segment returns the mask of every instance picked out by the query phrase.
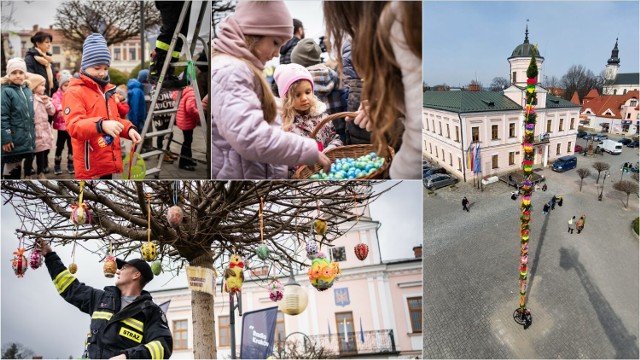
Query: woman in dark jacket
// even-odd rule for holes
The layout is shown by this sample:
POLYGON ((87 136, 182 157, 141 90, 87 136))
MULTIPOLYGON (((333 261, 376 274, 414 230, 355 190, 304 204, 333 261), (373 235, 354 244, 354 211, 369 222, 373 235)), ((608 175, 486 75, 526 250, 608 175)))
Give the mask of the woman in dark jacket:
MULTIPOLYGON (((55 72, 53 69, 53 61, 52 54, 49 52, 51 47, 52 35, 45 32, 39 31, 30 39, 34 46, 28 50, 25 56, 25 62, 29 73, 39 74, 45 78, 45 95, 50 97, 58 90, 58 85, 55 72)), ((49 150, 46 150, 44 168, 44 172, 45 174, 49 173, 48 163, 47 159, 48 159, 49 150)), ((49 123, 53 123, 53 117, 49 116, 49 123)))

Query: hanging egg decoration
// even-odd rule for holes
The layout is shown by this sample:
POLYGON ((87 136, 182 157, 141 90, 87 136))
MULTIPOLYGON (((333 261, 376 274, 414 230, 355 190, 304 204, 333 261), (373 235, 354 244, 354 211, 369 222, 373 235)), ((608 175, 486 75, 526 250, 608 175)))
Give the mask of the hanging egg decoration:
POLYGON ((157 257, 156 245, 153 243, 148 241, 141 246, 141 250, 142 256, 144 260, 149 262, 154 261, 157 257))
POLYGON ((273 279, 269 284, 270 294, 269 296, 270 300, 275 302, 280 301, 283 297, 284 287, 281 283, 281 282, 276 279, 273 279))
POLYGON ((159 276, 162 271, 162 267, 161 262, 162 261, 156 260, 152 265, 151 267, 152 271, 155 276, 159 276))
POLYGON ((175 227, 179 226, 182 222, 184 216, 184 212, 180 206, 174 205, 168 209, 167 214, 166 216, 167 220, 171 226, 175 227))
POLYGON ((257 256, 262 260, 264 260, 268 259, 270 252, 270 251, 267 245, 266 244, 262 244, 257 247, 256 252, 257 256))
POLYGON ((16 276, 19 278, 23 277, 28 268, 28 264, 26 256, 24 256, 25 248, 18 248, 16 252, 13 252, 14 256, 12 260, 12 267, 16 276))
POLYGON ((321 219, 316 219, 314 222, 314 229, 317 234, 321 235, 325 235, 327 231, 327 222, 321 219))
POLYGON ((310 239, 307 243, 305 248, 307 257, 308 258, 312 260, 316 258, 318 253, 318 247, 314 239, 310 239))
POLYGON ((108 255, 105 260, 103 268, 103 270, 105 277, 110 278, 114 277, 115 274, 117 270, 117 266, 115 257, 111 255, 108 255))
POLYGON ((68 268, 68 269, 71 274, 75 274, 77 271, 78 267, 75 263, 71 263, 68 268))
POLYGON ((308 271, 308 276, 311 283, 317 290, 322 291, 326 290, 332 287, 337 275, 340 273, 338 263, 330 261, 324 257, 324 254, 320 254, 312 261, 312 265, 308 271))
POLYGON ((229 264, 224 273, 225 282, 224 283, 224 290, 232 294, 242 291, 241 290, 244 279, 243 269, 244 267, 244 263, 241 257, 237 254, 232 254, 230 258, 229 264))
POLYGON ((354 251, 357 258, 362 261, 366 259, 368 255, 369 249, 367 245, 363 243, 359 243, 354 247, 354 251))
POLYGON ((35 270, 39 268, 42 264, 43 258, 41 252, 34 248, 31 252, 29 256, 29 266, 33 269, 35 270))
POLYGON ((87 206, 83 201, 82 205, 73 205, 72 208, 71 218, 72 222, 76 225, 82 225, 88 223, 90 224, 90 214, 87 208, 87 206))

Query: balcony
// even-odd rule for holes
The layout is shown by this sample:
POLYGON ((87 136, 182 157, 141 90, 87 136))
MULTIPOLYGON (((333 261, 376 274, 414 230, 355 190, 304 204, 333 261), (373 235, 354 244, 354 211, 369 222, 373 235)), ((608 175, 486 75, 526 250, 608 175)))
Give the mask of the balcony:
POLYGON ((273 352, 275 358, 341 358, 366 357, 370 358, 379 355, 385 357, 399 354, 396 348, 393 330, 375 330, 377 331, 350 332, 346 333, 346 340, 344 333, 334 334, 313 335, 309 336, 301 333, 293 333, 288 335, 285 341, 277 341, 274 345, 273 352))
POLYGON ((543 134, 538 134, 534 135, 534 140, 533 145, 547 144, 550 142, 549 137, 550 139, 550 134, 548 133, 541 133, 543 134))

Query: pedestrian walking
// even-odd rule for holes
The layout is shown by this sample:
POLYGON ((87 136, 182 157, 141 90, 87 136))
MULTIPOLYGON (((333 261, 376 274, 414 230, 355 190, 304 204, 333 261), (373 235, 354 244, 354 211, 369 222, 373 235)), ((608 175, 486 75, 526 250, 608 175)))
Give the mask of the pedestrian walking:
POLYGON ((580 234, 583 229, 586 222, 586 215, 584 214, 577 220, 576 224, 577 234, 580 234))
POLYGON ((557 203, 559 207, 562 207, 563 203, 563 198, 562 196, 558 196, 558 198, 557 203))
POLYGON ((154 303, 151 294, 143 289, 154 277, 151 267, 142 259, 134 259, 126 262, 118 258, 115 286, 108 286, 101 290, 86 285, 78 280, 65 266, 58 255, 49 244, 39 239, 36 246, 44 256, 47 269, 56 289, 63 298, 83 312, 91 315, 91 322, 83 358, 142 359, 168 359, 171 355, 173 347, 172 335, 167 323, 166 317, 160 307, 154 303))
POLYGON ((547 190, 547 184, 545 184, 547 183, 543 184, 542 189, 543 192, 546 192, 547 190))
POLYGON ((467 198, 465 197, 467 196, 463 197, 462 201, 463 211, 466 210, 468 213, 469 211, 469 210, 468 206, 469 202, 467 198))
POLYGON ((576 223, 575 216, 572 217, 572 218, 568 220, 568 232, 571 234, 573 234, 576 223))
POLYGON ((551 210, 554 210, 555 208, 555 206, 557 202, 557 197, 554 195, 551 200, 550 202, 551 210))
POLYGON ((550 203, 548 202, 547 204, 546 202, 543 208, 543 212, 545 216, 546 215, 549 213, 550 206, 550 203))

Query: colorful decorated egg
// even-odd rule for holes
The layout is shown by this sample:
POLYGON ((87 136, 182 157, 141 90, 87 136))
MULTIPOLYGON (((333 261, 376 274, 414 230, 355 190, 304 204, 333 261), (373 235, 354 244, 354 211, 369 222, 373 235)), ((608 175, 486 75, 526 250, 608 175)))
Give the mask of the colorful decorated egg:
POLYGON ((270 251, 267 245, 266 244, 262 244, 257 247, 256 252, 257 256, 262 260, 264 260, 268 259, 270 251))
POLYGON ((315 240, 312 239, 307 242, 305 249, 307 254, 307 258, 311 259, 312 260, 316 258, 318 253, 318 247, 315 241, 315 240))
POLYGON ((308 276, 311 283, 317 290, 322 291, 326 290, 332 287, 337 275, 340 273, 338 263, 329 261, 323 256, 319 256, 312 260, 312 264, 308 271, 308 276))
POLYGON ((354 247, 354 251, 356 256, 360 261, 365 260, 368 255, 369 249, 367 245, 363 243, 359 243, 354 247))
POLYGON ((176 205, 169 208, 166 216, 167 220, 171 226, 175 227, 179 226, 182 222, 184 214, 182 208, 176 205))
POLYGON ((141 251, 143 259, 146 261, 150 262, 155 260, 157 256, 156 246, 154 243, 150 242, 145 242, 141 247, 141 251))
POLYGON ((104 263, 103 270, 105 277, 112 278, 115 274, 117 270, 117 266, 115 257, 111 255, 110 255, 108 256, 107 256, 104 263))
POLYGON ((42 264, 43 258, 41 252, 35 249, 31 251, 29 258, 29 266, 34 270, 39 268, 42 264))
POLYGON ((326 234, 327 230, 327 222, 321 219, 316 219, 314 222, 314 229, 317 234, 322 235, 326 234))
POLYGON ((276 278, 269 283, 270 295, 269 294, 270 300, 271 300, 275 302, 280 301, 283 297, 284 287, 276 278))
POLYGON ((16 276, 20 278, 23 277, 28 268, 28 264, 26 256, 24 256, 25 248, 18 248, 16 252, 13 253, 14 257, 12 260, 12 267, 16 276))
POLYGON ((152 264, 151 268, 154 275, 159 276, 162 271, 162 266, 160 261, 158 260, 157 260, 152 264))
POLYGON ((86 206, 83 202, 82 206, 79 206, 75 205, 72 210, 71 218, 72 222, 76 225, 81 225, 85 224, 90 221, 90 216, 86 208, 86 206))
POLYGON ((75 274, 77 272, 77 268, 78 268, 76 264, 75 263, 71 263, 68 268, 68 269, 71 274, 75 274))

